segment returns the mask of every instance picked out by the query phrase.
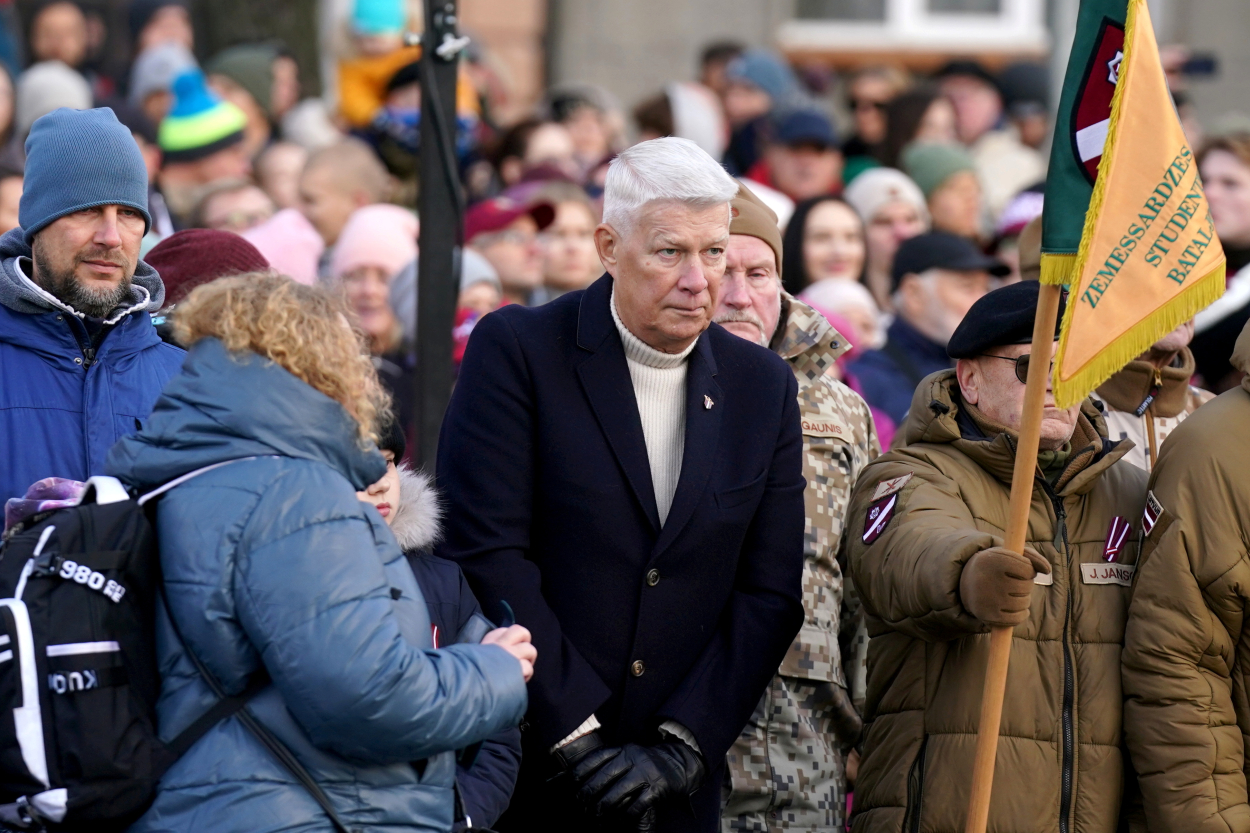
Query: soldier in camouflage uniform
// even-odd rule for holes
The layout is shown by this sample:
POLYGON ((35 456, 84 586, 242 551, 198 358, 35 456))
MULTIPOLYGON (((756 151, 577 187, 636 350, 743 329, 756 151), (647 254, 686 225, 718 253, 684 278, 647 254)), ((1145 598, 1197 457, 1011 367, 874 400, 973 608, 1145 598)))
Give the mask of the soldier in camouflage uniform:
POLYGON ((862 398, 835 379, 835 359, 851 346, 820 314, 780 289, 781 239, 774 216, 744 186, 734 201, 727 269, 715 320, 738 335, 769 347, 790 362, 797 378, 804 437, 804 475, 807 480, 804 583, 805 624, 736 744, 729 752, 722 826, 724 831, 836 831, 845 827, 846 796, 845 755, 858 740, 861 726, 857 706, 862 706, 867 636, 859 606, 837 559, 844 516, 856 476, 881 452, 869 410, 862 398))

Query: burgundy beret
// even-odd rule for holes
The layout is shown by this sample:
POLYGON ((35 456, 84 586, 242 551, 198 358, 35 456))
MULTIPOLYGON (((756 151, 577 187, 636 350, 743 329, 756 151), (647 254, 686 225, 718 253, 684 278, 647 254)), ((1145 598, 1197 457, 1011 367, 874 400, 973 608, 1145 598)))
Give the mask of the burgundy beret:
POLYGON ((159 273, 166 289, 165 302, 167 307, 179 303, 196 287, 227 275, 268 270, 269 263, 254 245, 235 233, 209 229, 188 229, 177 232, 163 240, 150 250, 144 260, 159 273))

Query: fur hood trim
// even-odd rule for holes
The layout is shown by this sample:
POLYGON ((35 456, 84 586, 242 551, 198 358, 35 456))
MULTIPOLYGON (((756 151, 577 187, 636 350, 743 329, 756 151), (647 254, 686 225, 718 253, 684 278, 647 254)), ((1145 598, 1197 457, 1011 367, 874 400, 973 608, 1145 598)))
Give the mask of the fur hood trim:
POLYGON ((443 508, 437 491, 430 477, 423 472, 413 470, 404 463, 398 466, 400 484, 400 497, 391 528, 402 550, 406 552, 430 548, 441 539, 443 508))

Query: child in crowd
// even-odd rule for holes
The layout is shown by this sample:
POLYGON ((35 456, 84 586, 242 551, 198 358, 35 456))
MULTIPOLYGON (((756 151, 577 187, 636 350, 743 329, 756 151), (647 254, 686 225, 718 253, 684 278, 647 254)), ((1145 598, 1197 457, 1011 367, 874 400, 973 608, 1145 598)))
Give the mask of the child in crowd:
MULTIPOLYGON (((392 421, 380 440, 379 447, 388 464, 386 476, 357 495, 361 500, 374 506, 392 530, 413 571, 428 608, 435 648, 466 642, 475 642, 495 627, 484 616, 458 565, 432 555, 430 550, 441 534, 441 506, 431 478, 400 463, 407 447, 401 427, 392 421)), ((492 826, 508 807, 519 770, 521 754, 520 730, 514 727, 483 742, 475 755, 462 753, 456 769, 457 819, 454 831, 492 826)))

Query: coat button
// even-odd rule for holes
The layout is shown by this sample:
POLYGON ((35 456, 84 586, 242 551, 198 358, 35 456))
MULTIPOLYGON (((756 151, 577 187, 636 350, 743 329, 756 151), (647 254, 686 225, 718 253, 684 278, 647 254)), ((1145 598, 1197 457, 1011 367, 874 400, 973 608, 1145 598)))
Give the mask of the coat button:
POLYGON ((651 569, 646 575, 646 582, 648 586, 653 587, 659 583, 660 579, 660 575, 658 569, 651 569))
POLYGON ((635 660, 632 664, 630 668, 632 675, 636 677, 641 677, 645 671, 644 663, 640 660, 635 660))
POLYGON ((74 362, 81 365, 83 361, 81 357, 74 358, 74 362))

